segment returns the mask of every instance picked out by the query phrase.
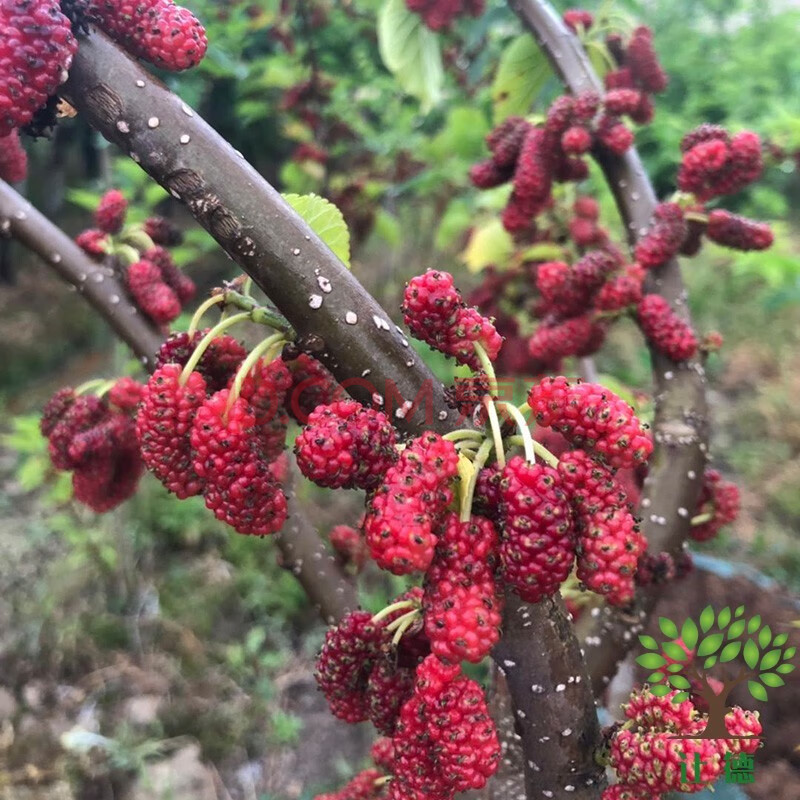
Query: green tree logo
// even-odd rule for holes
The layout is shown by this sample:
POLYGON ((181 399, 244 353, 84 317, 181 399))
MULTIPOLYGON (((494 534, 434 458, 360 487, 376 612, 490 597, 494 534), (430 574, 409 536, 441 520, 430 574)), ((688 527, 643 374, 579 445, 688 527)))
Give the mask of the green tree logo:
POLYGON ((673 699, 675 703, 688 699, 691 692, 705 700, 709 708, 706 730, 691 738, 728 738, 725 721, 728 697, 735 687, 746 682, 751 695, 758 701, 768 700, 767 687, 776 688, 785 685, 782 676, 794 671, 795 666, 789 662, 794 658, 797 647, 785 647, 788 640, 787 632, 774 635, 769 625, 763 625, 759 614, 745 620, 743 605, 732 612, 728 606, 717 614, 710 605, 701 612, 698 620, 687 619, 680 628, 669 618, 659 618, 660 631, 668 638, 660 644, 652 636, 640 635, 639 640, 648 652, 637 658, 637 664, 654 671, 647 679, 655 695, 664 696, 677 688, 678 693, 673 699), (712 684, 718 680, 723 687, 717 692, 712 684))

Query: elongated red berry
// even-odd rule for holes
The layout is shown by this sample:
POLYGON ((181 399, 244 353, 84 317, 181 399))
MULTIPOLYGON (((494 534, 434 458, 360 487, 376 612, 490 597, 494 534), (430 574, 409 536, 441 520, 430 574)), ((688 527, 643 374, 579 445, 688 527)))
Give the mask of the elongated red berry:
POLYGON ((586 30, 590 29, 594 21, 593 15, 588 11, 580 9, 569 9, 563 13, 563 21, 573 32, 577 33, 580 27, 586 30))
POLYGON ((615 468, 633 467, 646 461, 653 449, 652 441, 643 429, 632 408, 614 393, 602 385, 590 383, 570 383, 564 376, 546 378, 531 388, 528 397, 528 402, 538 423, 559 432, 572 444, 592 452, 615 468))
POLYGON ((571 510, 557 470, 540 464, 528 464, 518 455, 509 461, 504 470, 500 485, 503 509, 502 539, 500 549, 501 568, 504 579, 522 599, 528 602, 536 602, 555 593, 571 571, 575 555, 574 535, 571 510))
POLYGON ((318 406, 331 403, 343 396, 343 391, 333 376, 321 362, 309 355, 303 353, 296 359, 286 363, 291 374, 292 384, 285 397, 284 406, 289 415, 302 424, 307 423, 309 414, 318 406))
POLYGON ((162 280, 160 269, 153 263, 145 260, 141 260, 131 265, 128 269, 126 276, 127 286, 132 296, 141 310, 156 323, 165 324, 177 318, 181 311, 181 303, 174 291, 162 280))
POLYGON ((206 506, 220 519, 242 534, 263 536, 279 531, 288 516, 286 498, 267 462, 262 458, 255 436, 255 415, 251 406, 241 397, 229 404, 229 390, 225 389, 210 396, 198 409, 192 426, 191 439, 194 472, 206 483, 203 492, 206 506))
POLYGON ((183 307, 192 300, 196 292, 196 286, 193 280, 176 265, 170 254, 164 247, 156 246, 144 252, 142 258, 158 266, 163 281, 176 295, 183 307))
POLYGON ((643 297, 637 308, 637 317, 643 333, 652 346, 672 360, 678 362, 691 358, 696 353, 698 345, 697 337, 691 327, 672 310, 665 298, 656 294, 650 294, 643 297))
POLYGON ((202 493, 204 483, 194 470, 190 435, 195 416, 206 397, 206 382, 200 373, 192 372, 184 384, 180 383, 181 365, 170 363, 158 368, 151 376, 143 393, 141 404, 137 414, 136 429, 142 456, 147 467, 168 489, 182 499, 202 493))
POLYGON ((81 249, 93 258, 99 260, 109 251, 110 245, 110 239, 108 235, 102 231, 95 229, 89 229, 82 232, 76 236, 75 241, 81 249))
MULTIPOLYGON (((204 352, 196 369, 204 378, 209 393, 213 393, 227 386, 246 357, 248 352, 238 341, 225 334, 213 339, 204 352)), ((208 330, 198 331, 191 337, 185 332, 172 333, 162 345, 157 356, 157 368, 169 363, 186 366, 195 348, 209 331, 208 330)))
POLYGON ((62 13, 57 0, 4 0, 0 5, 0 137, 7 137, 13 129, 23 127, 31 121, 35 112, 44 105, 66 79, 77 45, 68 18, 62 13))
POLYGON ((397 460, 395 431, 386 415, 376 410, 366 408, 354 400, 344 400, 318 407, 309 417, 307 425, 295 440, 295 451, 299 468, 305 476, 319 485, 331 488, 352 488, 373 489, 380 483, 387 470, 397 460))
POLYGON ((191 12, 169 0, 92 0, 91 12, 97 23, 104 31, 133 55, 166 70, 179 71, 196 66, 204 57, 207 47, 207 39, 204 27, 191 12))
POLYGON ((714 209, 709 215, 706 233, 709 239, 723 246, 743 251, 768 249, 773 243, 773 232, 768 224, 756 222, 745 217, 734 214, 723 209, 714 209))
POLYGON ((645 271, 637 264, 633 264, 626 267, 624 272, 613 277, 604 284, 596 296, 594 302, 597 309, 604 311, 617 311, 632 306, 638 305, 643 295, 642 287, 645 271))
POLYGON ((594 319, 593 314, 585 314, 557 323, 540 325, 529 340, 528 351, 532 357, 546 364, 556 365, 562 358, 569 356, 587 356, 597 351, 602 345, 606 335, 607 325, 594 319))
POLYGON ((116 234, 121 230, 125 220, 128 204, 123 194, 119 190, 113 189, 105 193, 101 198, 94 215, 95 222, 98 228, 108 234, 116 234))
POLYGON ((656 94, 664 91, 668 84, 668 77, 661 66, 654 48, 652 30, 646 26, 639 26, 633 32, 627 48, 627 64, 634 80, 643 89, 649 93, 656 94))
POLYGON ((108 398, 111 405, 123 411, 132 411, 136 409, 144 394, 145 385, 128 376, 121 378, 113 385, 109 391, 108 398))
POLYGON ((26 178, 28 165, 27 154, 20 141, 18 132, 13 130, 7 135, 0 138, 0 179, 10 183, 22 182, 26 178))
POLYGON ((364 525, 364 530, 371 555, 379 566, 396 574, 407 574, 428 569, 432 561, 436 542, 435 527, 452 498, 450 483, 457 473, 458 458, 454 446, 436 433, 426 433, 410 442, 395 465, 387 471, 383 482, 369 500, 364 525))

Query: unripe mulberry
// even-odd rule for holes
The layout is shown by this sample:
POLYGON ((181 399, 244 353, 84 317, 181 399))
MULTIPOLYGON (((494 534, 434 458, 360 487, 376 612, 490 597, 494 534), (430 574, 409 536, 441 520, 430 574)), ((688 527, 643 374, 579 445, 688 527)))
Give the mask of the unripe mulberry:
POLYGON ((194 471, 205 483, 203 492, 206 506, 219 519, 243 534, 264 536, 279 531, 288 516, 286 498, 267 463, 260 455, 254 433, 256 421, 252 407, 241 396, 229 404, 229 390, 225 389, 210 396, 197 410, 191 432, 194 471))
POLYGON ((207 47, 206 30, 191 12, 169 0, 93 0, 91 11, 94 19, 101 28, 131 54, 165 70, 180 71, 196 66, 204 57, 207 47))
POLYGON ((503 504, 503 530, 500 551, 503 578, 524 601, 533 603, 555 593, 571 571, 575 555, 575 546, 571 510, 557 470, 538 464, 529 464, 518 456, 511 459, 504 469, 500 487, 503 504))
POLYGON ((711 514, 711 519, 698 525, 693 525, 690 529, 690 537, 696 541, 707 541, 715 537, 721 528, 735 521, 739 514, 740 508, 740 493, 738 487, 733 483, 724 479, 718 471, 713 469, 708 469, 704 472, 702 488, 695 515, 711 514))
POLYGON ((757 222, 721 209, 715 209, 709 214, 708 225, 706 231, 708 238, 720 245, 742 251, 761 250, 769 248, 773 242, 773 233, 768 224, 757 222))
POLYGON ((698 346, 697 338, 692 328, 671 309, 666 299, 659 294, 644 295, 637 308, 637 318, 644 335, 654 349, 676 362, 684 361, 690 358, 696 353, 698 346))
POLYGON ((532 126, 521 117, 511 116, 498 125, 486 138, 487 145, 492 153, 492 160, 498 167, 506 169, 513 168, 517 162, 522 145, 526 135, 532 126))
POLYGON ((127 211, 128 203, 122 192, 113 188, 103 195, 94 213, 95 222, 98 228, 107 234, 116 234, 122 229, 127 211))
POLYGON ((561 433, 571 444, 593 452, 614 468, 632 467, 645 462, 651 453, 653 445, 631 407, 607 388, 597 384, 580 382, 572 384, 563 377, 546 378, 531 388, 527 399, 537 423, 561 433))
POLYGON ((20 182, 26 178, 28 165, 27 154, 20 141, 18 132, 13 130, 7 135, 0 138, 0 179, 12 184, 20 182))
POLYGON ((472 166, 469 171, 469 176, 471 181, 474 186, 480 189, 489 189, 503 184, 510 180, 513 174, 513 168, 498 166, 494 160, 490 159, 479 163, 472 166))
POLYGON ((427 569, 432 561, 436 539, 434 529, 453 496, 449 484, 456 475, 458 459, 454 445, 434 433, 425 433, 408 444, 397 463, 387 471, 383 483, 369 500, 364 525, 364 530, 371 555, 379 566, 396 574, 406 574, 427 569))
POLYGON ((607 111, 617 116, 627 115, 629 116, 635 113, 641 104, 642 93, 634 89, 629 89, 621 88, 611 90, 606 93, 603 100, 604 105, 607 111))
POLYGON ((200 373, 193 371, 183 385, 179 380, 182 368, 179 364, 169 363, 158 368, 151 376, 143 393, 141 404, 137 414, 136 427, 140 448, 145 464, 168 489, 182 499, 202 493, 204 482, 194 471, 190 435, 195 416, 206 396, 206 382, 200 373))
POLYGON ((532 204, 535 214, 537 209, 542 208, 549 198, 552 185, 552 174, 545 150, 544 133, 541 128, 530 128, 526 134, 518 157, 513 179, 514 194, 521 200, 532 204))
POLYGON ((77 45, 68 18, 62 13, 56 0, 5 0, 0 6, 0 138, 8 136, 13 129, 23 127, 30 123, 36 111, 46 104, 48 99, 66 79, 77 45))
POLYGON ((623 711, 626 718, 634 722, 637 727, 653 732, 670 731, 678 733, 693 733, 700 716, 691 700, 684 700, 678 703, 672 702, 678 690, 663 696, 657 696, 647 689, 635 689, 628 700, 623 706, 623 711))
POLYGON ((675 203, 665 202, 657 205, 653 213, 653 222, 647 232, 637 243, 635 250, 636 261, 645 269, 653 269, 661 266, 666 263, 678 253, 687 234, 687 226, 681 207, 675 203))
POLYGON ((382 412, 364 407, 355 400, 345 400, 320 406, 309 416, 307 425, 296 439, 295 451, 299 468, 305 476, 319 485, 331 488, 352 488, 373 489, 381 482, 387 470, 396 460, 396 434, 387 416, 382 412))
POLYGON ((91 395, 82 395, 77 397, 70 404, 65 397, 57 396, 46 408, 42 423, 43 429, 49 429, 48 438, 48 450, 53 467, 63 470, 72 470, 76 466, 71 449, 74 439, 82 433, 95 427, 109 417, 109 411, 105 403, 98 397, 91 395))

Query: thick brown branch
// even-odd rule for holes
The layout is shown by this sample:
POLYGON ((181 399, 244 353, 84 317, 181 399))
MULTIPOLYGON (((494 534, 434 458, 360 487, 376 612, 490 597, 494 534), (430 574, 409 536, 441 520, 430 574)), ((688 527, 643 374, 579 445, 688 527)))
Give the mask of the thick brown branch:
POLYGON ((162 336, 131 302, 124 287, 111 270, 91 260, 69 236, 51 222, 7 184, 0 179, 0 235, 8 235, 18 240, 27 248, 41 257, 44 262, 77 290, 81 295, 108 323, 114 331, 148 367, 152 367, 155 355, 163 340, 162 336))
MULTIPOLYGON (((651 349, 656 410, 653 434, 656 445, 641 503, 643 531, 647 537, 650 552, 679 552, 688 536, 690 517, 699 495, 707 448, 707 409, 703 366, 697 359, 678 365, 651 349)), ((602 86, 577 38, 571 34, 546 0, 510 0, 511 5, 542 47, 557 74, 572 93, 592 89, 600 91, 602 86)), ((588 664, 596 692, 602 691, 620 662, 637 640, 636 635, 654 607, 658 591, 639 592, 634 610, 624 615, 608 609, 593 617, 587 616, 581 627, 588 664)), ((634 147, 620 157, 598 148, 594 154, 613 192, 631 244, 647 230, 657 200, 651 183, 634 147)), ((648 276, 646 290, 664 295, 676 312, 688 319, 687 297, 678 261, 673 260, 648 276)))
POLYGON ((445 402, 443 386, 415 355, 402 332, 393 325, 385 312, 331 251, 281 197, 231 146, 163 85, 99 32, 82 38, 63 94, 108 139, 116 144, 175 197, 184 202, 197 220, 270 298, 299 334, 299 341, 322 360, 355 398, 370 403, 384 400, 398 427, 413 433, 427 427, 446 430, 457 417, 445 402), (410 406, 422 391, 429 401, 414 410, 410 406))
MULTIPOLYGON (((130 302, 117 278, 100 265, 90 260, 68 236, 6 184, 0 180, 0 232, 9 234, 43 258, 45 262, 77 290, 142 360, 148 370, 154 367, 154 356, 163 341, 163 336, 149 324, 130 302)), ((355 588, 345 575, 305 515, 299 511, 290 486, 286 491, 290 501, 290 518, 282 532, 274 537, 280 550, 282 565, 292 571, 304 589, 314 607, 328 623, 338 620, 349 610, 357 607, 358 600, 355 588)))

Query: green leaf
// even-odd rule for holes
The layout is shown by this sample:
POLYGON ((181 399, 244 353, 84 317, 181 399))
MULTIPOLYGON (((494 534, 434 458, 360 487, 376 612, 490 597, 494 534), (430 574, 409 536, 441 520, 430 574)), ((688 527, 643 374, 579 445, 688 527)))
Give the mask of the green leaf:
POLYGON ((439 40, 435 33, 426 27, 419 15, 408 10, 405 0, 386 0, 378 15, 378 37, 379 49, 383 62, 405 91, 419 100, 425 113, 440 101, 444 77, 439 40))
POLYGON ((691 685, 687 678, 681 675, 671 675, 668 679, 669 684, 673 686, 674 688, 687 690, 687 689, 691 688, 691 685))
POLYGON ((758 647, 752 639, 748 639, 744 646, 743 655, 745 662, 750 669, 755 669, 758 663, 760 655, 760 652, 758 647))
POLYGON ((704 661, 704 669, 710 669, 716 664, 718 660, 716 656, 711 656, 704 661))
POLYGON ((304 220, 342 262, 349 268, 350 264, 350 234, 341 211, 332 203, 325 199, 314 194, 303 195, 293 194, 284 194, 283 198, 304 220))
POLYGON ((705 657, 713 654, 718 650, 722 643, 723 639, 723 633, 716 633, 707 636, 701 641, 698 647, 697 652, 698 657, 705 657))
POLYGON ((524 260, 539 261, 550 261, 563 259, 565 254, 565 250, 562 246, 552 242, 541 242, 533 245, 524 250, 521 256, 524 260))
POLYGON ((514 249, 513 239, 503 226, 500 218, 493 218, 487 222, 474 228, 467 245, 461 256, 470 272, 477 272, 491 264, 503 264, 509 257, 514 249))
POLYGON ((784 663, 776 667, 776 671, 782 674, 788 674, 795 670, 795 665, 789 664, 784 663))
POLYGON ((745 609, 743 605, 736 608, 734 616, 737 618, 743 615, 745 609))
POLYGON ((503 52, 491 89, 494 122, 498 123, 513 115, 525 116, 529 113, 534 101, 553 72, 548 60, 531 35, 524 34, 513 41, 503 52))
POLYGON ((689 699, 689 693, 685 691, 679 692, 673 696, 672 701, 673 703, 677 704, 689 699))
POLYGON ((728 629, 727 636, 729 639, 733 639, 737 638, 743 634, 745 629, 746 624, 745 621, 740 619, 734 622, 728 629))
POLYGON ((791 647, 784 650, 783 660, 788 661, 794 657, 796 653, 797 649, 796 647, 791 647))
POLYGON ((699 620, 700 622, 700 627, 703 633, 706 633, 710 630, 714 623, 715 615, 713 608, 709 605, 702 610, 699 620))
POLYGON ((762 683, 771 688, 777 688, 785 685, 785 681, 778 675, 774 673, 762 673, 758 676, 762 683))
POLYGON ((654 696, 661 697, 665 696, 672 691, 671 687, 665 683, 663 683, 651 687, 650 691, 654 696))
POLYGON ((747 632, 751 634, 755 632, 759 628, 761 624, 761 618, 759 614, 749 620, 747 627, 747 632))
POLYGON ((684 623, 681 629, 681 638, 686 647, 690 650, 694 650, 698 641, 699 633, 696 623, 691 619, 687 619, 684 623))
POLYGON ((742 647, 742 642, 731 642, 724 647, 721 652, 719 658, 721 663, 729 662, 738 656, 742 647))
POLYGON ((686 665, 681 663, 673 663, 675 664, 670 664, 667 668, 670 673, 674 673, 681 672, 686 665))
POLYGON ((773 646, 778 647, 782 647, 788 640, 788 633, 784 633, 776 636, 773 641, 773 646))
POLYGON ((668 642, 663 644, 663 651, 668 657, 677 662, 687 661, 688 655, 684 648, 674 642, 668 642))
POLYGON ((766 689, 759 683, 754 681, 748 681, 748 688, 753 698, 762 701, 767 701, 768 698, 766 689))
POLYGON ((665 617, 659 617, 659 626, 663 634, 671 639, 677 639, 679 636, 679 632, 677 627, 673 621, 665 617))
POLYGON ((721 629, 725 629, 729 624, 731 620, 731 611, 729 607, 725 607, 719 614, 718 619, 718 627, 721 629))
POLYGON ((636 658, 636 663, 647 669, 658 669, 666 664, 666 659, 662 656, 656 653, 646 653, 636 658))
POLYGON ((638 638, 643 647, 649 650, 655 651, 659 650, 657 641, 652 637, 648 635, 640 635, 638 638))
POLYGON ((760 662, 759 669, 766 671, 771 669, 779 663, 781 659, 781 649, 773 649, 764 655, 760 662))
POLYGON ((645 680, 649 683, 654 683, 652 684, 658 683, 664 680, 665 676, 664 672, 655 672, 648 676, 649 677, 645 680))
POLYGON ((772 638, 772 634, 771 629, 769 625, 765 625, 759 633, 758 640, 759 646, 764 650, 770 643, 772 638))

